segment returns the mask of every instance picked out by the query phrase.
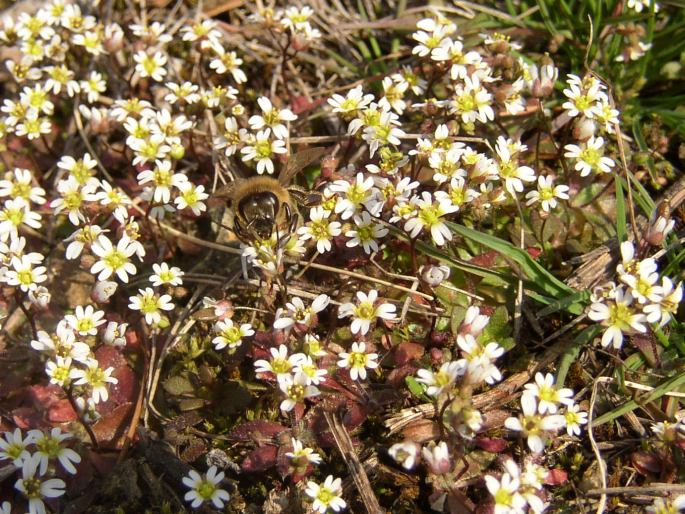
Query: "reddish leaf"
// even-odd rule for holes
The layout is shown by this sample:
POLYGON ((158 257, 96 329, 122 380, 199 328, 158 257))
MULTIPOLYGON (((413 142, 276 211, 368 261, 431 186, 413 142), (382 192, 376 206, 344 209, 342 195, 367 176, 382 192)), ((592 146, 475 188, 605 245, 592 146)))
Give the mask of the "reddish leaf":
POLYGON ((494 266, 496 258, 498 257, 498 253, 494 251, 489 251, 474 257, 470 260, 470 263, 483 267, 490 268, 494 266))
POLYGON ((276 465, 278 456, 278 447, 273 445, 264 445, 253 450, 243 461, 241 465, 242 472, 257 472, 264 471, 276 465))
POLYGON ((29 407, 20 407, 12 411, 12 420, 16 426, 22 429, 46 428, 50 426, 45 420, 42 412, 37 411, 35 408, 29 407))
POLYGON ((539 249, 534 247, 528 247, 530 248, 526 248, 527 253, 534 259, 538 258, 542 252, 543 251, 539 249))
POLYGON ((55 403, 48 411, 48 420, 54 423, 63 423, 73 421, 77 419, 77 415, 68 399, 62 399, 55 403))
POLYGON ((101 347, 95 352, 95 356, 101 368, 106 369, 109 367, 118 368, 128 366, 128 363, 121 350, 115 347, 106 345, 101 347))
POLYGON ((388 376, 386 383, 390 386, 395 387, 401 387, 404 383, 406 377, 415 373, 418 368, 415 365, 409 364, 402 366, 392 369, 388 376))
POLYGON ((550 469, 547 475, 544 480, 544 484, 553 486, 557 485, 561 485, 567 482, 568 478, 568 475, 566 471, 556 468, 552 468, 554 469, 550 469))
POLYGON ((55 404, 62 398, 64 393, 59 386, 50 384, 46 386, 38 385, 31 386, 27 390, 29 397, 37 408, 43 410, 47 410, 55 404))
POLYGON ((507 446, 507 441, 503 439, 493 438, 481 438, 474 441, 477 446, 486 451, 492 453, 499 453, 503 451, 507 446))
POLYGON ((248 441, 261 440, 274 437, 285 430, 287 430, 287 428, 280 424, 274 422, 262 420, 257 420, 242 424, 235 428, 229 435, 229 437, 238 441, 248 441))
POLYGON ((112 383, 109 387, 109 399, 115 406, 131 402, 135 402, 137 395, 137 378, 134 372, 128 366, 115 369, 111 376, 115 377, 118 381, 117 385, 112 383))
POLYGON ((301 114, 314 109, 324 103, 326 99, 322 98, 310 102, 305 96, 297 95, 292 98, 292 110, 294 114, 301 114))
POLYGON ((348 402, 348 409, 342 419, 343 423, 348 430, 351 431, 362 424, 368 416, 368 408, 360 403, 354 402, 348 402))
POLYGON ((95 423, 92 428, 97 440, 101 447, 109 449, 120 449, 127 431, 130 420, 130 415, 134 407, 132 403, 127 403, 119 406, 114 409, 95 423))
POLYGON ((423 345, 417 343, 407 342, 402 342, 394 348, 394 358, 396 366, 402 366, 422 357, 425 351, 425 349, 423 345))
POLYGON ((645 476, 660 473, 662 468, 662 461, 658 456, 652 453, 640 451, 631 453, 631 463, 639 473, 645 476))

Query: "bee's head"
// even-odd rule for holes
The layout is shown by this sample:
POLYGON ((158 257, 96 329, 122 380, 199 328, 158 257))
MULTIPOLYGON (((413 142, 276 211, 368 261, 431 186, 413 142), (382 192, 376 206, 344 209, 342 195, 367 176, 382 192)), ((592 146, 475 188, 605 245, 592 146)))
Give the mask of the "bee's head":
POLYGON ((244 222, 246 230, 254 234, 261 239, 266 239, 270 238, 279 213, 280 205, 279 200, 275 194, 271 192, 267 191, 249 194, 240 200, 237 206, 237 212, 239 216, 244 222))

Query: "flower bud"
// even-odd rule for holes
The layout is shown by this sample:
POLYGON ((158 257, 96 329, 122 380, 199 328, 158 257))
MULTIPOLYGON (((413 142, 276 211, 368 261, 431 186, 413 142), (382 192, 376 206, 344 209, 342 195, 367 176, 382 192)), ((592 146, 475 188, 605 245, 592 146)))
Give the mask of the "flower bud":
POLYGON ((594 121, 590 119, 584 117, 578 122, 577 122, 573 129, 573 137, 577 140, 582 142, 587 140, 595 134, 596 129, 596 125, 594 121))
POLYGON ((440 475, 448 473, 451 469, 451 464, 449 452, 447 445, 443 440, 440 443, 431 447, 424 447, 422 451, 422 455, 430 471, 435 474, 440 475))
POLYGON ((113 53, 118 51, 123 48, 123 43, 124 33, 121 27, 117 23, 108 24, 105 28, 104 37, 104 47, 107 52, 113 53))
POLYGON ((672 219, 670 215, 670 204, 666 201, 657 207, 651 216, 645 239, 651 246, 660 246, 663 242, 665 238, 672 230, 675 224, 675 220, 672 219))
POLYGON ((419 273, 422 280, 431 287, 436 287, 449 278, 450 270, 448 266, 444 265, 428 265, 419 267, 419 273))
POLYGON ((94 286, 91 292, 91 298, 95 303, 102 304, 108 303, 112 295, 116 292, 117 288, 117 283, 112 281, 98 281, 94 286))
POLYGON ((28 292, 28 297, 32 304, 39 310, 46 310, 51 300, 51 294, 47 288, 43 286, 40 286, 34 290, 28 292))
POLYGON ((169 153, 170 157, 175 160, 179 160, 183 158, 185 154, 185 148, 181 145, 177 143, 176 143, 171 146, 171 149, 169 153))

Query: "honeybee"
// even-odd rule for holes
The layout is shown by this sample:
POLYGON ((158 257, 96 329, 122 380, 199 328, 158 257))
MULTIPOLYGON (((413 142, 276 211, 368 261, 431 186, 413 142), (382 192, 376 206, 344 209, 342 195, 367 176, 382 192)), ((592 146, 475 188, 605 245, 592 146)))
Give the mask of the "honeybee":
POLYGON ((326 152, 324 148, 317 147, 308 149, 293 155, 277 178, 266 176, 255 176, 247 178, 238 178, 214 195, 226 200, 231 213, 231 228, 238 238, 245 243, 250 243, 256 240, 269 240, 275 231, 278 240, 294 232, 299 222, 298 205, 311 208, 321 202, 321 194, 316 191, 310 191, 288 183, 296 173, 322 156, 326 152))

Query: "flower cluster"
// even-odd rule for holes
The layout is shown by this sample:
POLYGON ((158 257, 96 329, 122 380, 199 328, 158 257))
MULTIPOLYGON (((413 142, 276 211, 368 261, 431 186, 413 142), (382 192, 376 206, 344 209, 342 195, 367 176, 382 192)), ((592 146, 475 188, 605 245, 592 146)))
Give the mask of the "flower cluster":
MULTIPOLYGON (((28 510, 30 514, 46 514, 45 499, 57 498, 65 494, 66 482, 57 476, 58 469, 54 465, 59 462, 60 469, 69 474, 77 474, 76 464, 81 463, 81 456, 75 451, 68 447, 66 441, 72 437, 71 433, 63 432, 58 428, 54 428, 48 433, 38 430, 30 430, 25 434, 17 427, 13 432, 4 432, 0 438, 0 462, 9 461, 18 471, 21 477, 16 480, 14 487, 20 492, 28 502, 28 510)), ((10 512, 11 508, 6 508, 7 502, 2 507, 2 512, 10 512)))
POLYGON ((588 312, 590 319, 599 322, 605 329, 601 341, 602 346, 618 349, 622 347, 625 335, 633 335, 639 333, 646 333, 651 325, 653 330, 660 329, 669 323, 677 311, 683 296, 683 282, 676 284, 669 277, 658 273, 658 264, 654 258, 638 259, 633 242, 627 241, 621 244, 621 260, 616 269, 619 283, 610 283, 594 290, 592 298, 593 302, 588 312))

